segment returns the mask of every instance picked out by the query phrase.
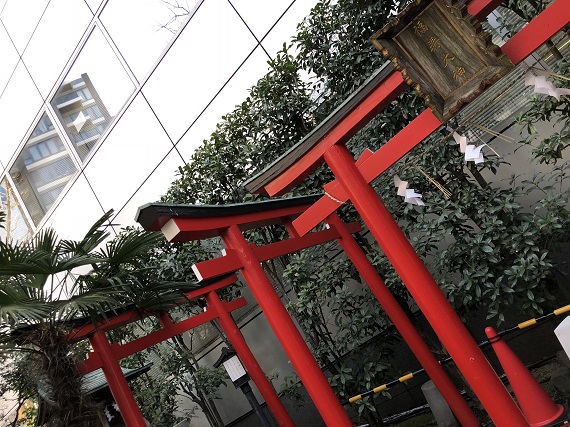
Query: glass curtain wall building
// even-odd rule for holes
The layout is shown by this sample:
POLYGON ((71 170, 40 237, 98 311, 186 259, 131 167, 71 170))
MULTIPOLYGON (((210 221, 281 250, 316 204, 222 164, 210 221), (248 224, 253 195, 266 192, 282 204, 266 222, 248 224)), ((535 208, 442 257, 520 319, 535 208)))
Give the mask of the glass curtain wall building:
POLYGON ((46 225, 53 226, 62 237, 77 238, 106 210, 115 209, 113 224, 132 225, 137 206, 159 198, 174 178, 175 170, 188 159, 196 146, 212 132, 219 118, 245 99, 248 90, 267 70, 267 63, 294 33, 296 25, 314 5, 314 0, 255 2, 243 0, 210 0, 185 2, 187 15, 177 21, 172 20, 173 12, 161 0, 44 0, 32 2, 0 0, 0 50, 4 56, 0 68, 0 112, 1 136, 0 165, 1 199, 9 224, 1 238, 24 239, 46 225))
MULTIPOLYGON (((44 227, 52 226, 62 238, 79 239, 104 212, 115 209, 113 224, 122 227, 135 224, 134 217, 138 206, 159 199, 174 179, 177 168, 189 159, 194 149, 215 130, 216 122, 247 97, 247 90, 269 70, 267 63, 295 33, 296 26, 309 12, 317 0, 274 0, 267 2, 244 0, 203 0, 183 2, 187 12, 181 19, 173 19, 173 12, 160 0, 0 0, 0 188, 0 207, 6 214, 6 230, 0 230, 0 239, 28 239, 44 227)), ((290 372, 291 367, 267 324, 253 303, 239 316, 249 322, 242 330, 246 339, 260 342, 252 347, 266 373, 278 366, 290 372)), ((221 392, 225 402, 219 409, 224 421, 229 422, 249 411, 249 404, 231 387, 221 392)), ((215 348, 216 332, 204 327, 194 334, 210 346, 205 350, 204 363, 210 365, 218 358, 215 348)), ((254 298, 245 295, 251 304, 254 298)))

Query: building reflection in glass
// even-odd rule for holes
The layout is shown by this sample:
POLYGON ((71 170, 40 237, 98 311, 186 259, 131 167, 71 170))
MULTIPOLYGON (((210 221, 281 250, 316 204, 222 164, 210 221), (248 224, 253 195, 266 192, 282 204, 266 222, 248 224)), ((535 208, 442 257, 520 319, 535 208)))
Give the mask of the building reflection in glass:
POLYGON ((32 234, 32 230, 23 212, 18 196, 8 182, 7 178, 4 178, 0 184, 0 210, 5 214, 5 221, 2 228, 0 228, 0 240, 5 241, 11 241, 15 242, 29 239, 32 234))
POLYGON ((112 117, 107 110, 87 74, 83 73, 80 78, 70 81, 64 82, 52 102, 53 107, 81 160, 85 159, 107 127, 112 117))
POLYGON ((10 170, 10 174, 22 201, 29 213, 36 227, 77 169, 70 155, 48 115, 45 112, 10 170))

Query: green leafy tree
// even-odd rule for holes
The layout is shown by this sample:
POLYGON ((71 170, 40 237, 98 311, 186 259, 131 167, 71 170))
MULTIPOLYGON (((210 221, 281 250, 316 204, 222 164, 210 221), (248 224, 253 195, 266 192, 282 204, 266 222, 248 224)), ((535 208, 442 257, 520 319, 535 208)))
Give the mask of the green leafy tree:
MULTIPOLYGON (((156 365, 150 372, 133 381, 135 397, 143 414, 152 426, 169 427, 183 420, 189 420, 196 416, 196 409, 200 409, 212 427, 222 427, 223 423, 213 401, 219 398, 218 388, 225 383, 227 375, 223 369, 214 369, 199 365, 186 339, 181 336, 177 336, 129 357, 122 362, 124 366, 134 368, 152 363, 156 365), (189 401, 193 406, 183 409, 180 405, 181 399, 185 399, 184 408, 189 401)), ((151 318, 147 318, 142 321, 134 323, 112 332, 111 337, 114 342, 126 343, 160 328, 158 322, 151 318)), ((173 310, 171 316, 176 321, 182 320, 204 311, 198 304, 190 302, 173 310)))
POLYGON ((101 320, 105 314, 129 305, 144 308, 170 307, 180 302, 182 284, 157 281, 141 260, 141 256, 154 248, 162 238, 159 234, 131 230, 104 244, 108 235, 103 226, 113 214, 111 210, 94 224, 82 240, 60 240, 52 229, 40 231, 30 242, 0 243, 0 342, 3 354, 25 353, 26 365, 15 364, 15 377, 29 380, 26 390, 35 389, 41 395, 52 426, 78 426, 99 425, 99 405, 84 396, 81 387, 81 376, 76 369, 76 363, 84 355, 85 349, 70 342, 67 337, 75 318, 87 318, 95 322, 101 320), (17 371, 25 366, 26 372, 17 371))
MULTIPOLYGON (((503 322, 505 309, 514 306, 533 314, 547 307, 557 289, 550 255, 555 243, 568 240, 568 204, 567 165, 564 161, 564 151, 568 145, 568 98, 562 97, 560 101, 541 95, 534 98, 517 123, 528 131, 515 143, 533 145, 532 153, 537 162, 553 166, 550 171, 534 176, 515 176, 508 182, 493 183, 489 178, 499 169, 509 167, 506 160, 493 156, 481 165, 467 164, 446 130, 435 134, 397 164, 391 172, 404 173, 411 186, 424 195, 426 206, 421 208, 402 203, 396 196, 391 173, 375 182, 376 189, 456 309, 466 318, 485 307, 489 316, 503 322), (542 120, 558 126, 556 133, 546 139, 537 133, 535 125, 542 120), (538 199, 533 207, 525 203, 530 193, 538 199), (444 195, 432 182, 448 189, 452 197, 444 195)), ((384 62, 369 41, 370 36, 393 18, 408 2, 354 0, 318 1, 309 16, 298 26, 297 35, 270 64, 269 72, 250 91, 248 98, 223 118, 210 138, 199 147, 187 164, 179 169, 179 177, 169 188, 165 200, 183 203, 207 203, 214 204, 244 202, 259 197, 246 194, 241 186, 243 181, 262 169, 303 137, 356 89, 384 62)), ((331 259, 331 249, 321 249, 286 257, 264 266, 276 286, 283 290, 291 288, 296 297, 290 300, 283 291, 285 301, 303 329, 320 363, 331 374, 330 381, 339 395, 347 396, 381 379, 386 367, 378 367, 361 347, 368 337, 382 335, 390 323, 378 315, 377 306, 367 291, 358 286, 359 277, 346 263, 331 259), (344 363, 343 355, 359 353, 359 368, 344 363)), ((407 90, 347 143, 356 157, 366 148, 377 150, 425 108, 422 99, 407 90)), ((408 313, 414 308, 410 296, 384 255, 370 239, 357 237, 381 275, 408 313)), ((542 10, 545 2, 506 1, 509 31, 515 31, 542 10)), ((330 180, 331 175, 326 168, 320 168, 291 193, 306 194, 322 191, 322 184, 330 180)), ((261 244, 286 237, 283 228, 252 232, 247 238, 261 244)), ((381 422, 372 403, 358 408, 363 418, 372 424, 381 422)), ((563 60, 554 65, 556 73, 567 77, 569 65, 563 60)), ((340 212, 346 220, 358 218, 354 211, 348 206, 340 212)), ((470 131, 460 116, 452 125, 459 130, 470 131)))

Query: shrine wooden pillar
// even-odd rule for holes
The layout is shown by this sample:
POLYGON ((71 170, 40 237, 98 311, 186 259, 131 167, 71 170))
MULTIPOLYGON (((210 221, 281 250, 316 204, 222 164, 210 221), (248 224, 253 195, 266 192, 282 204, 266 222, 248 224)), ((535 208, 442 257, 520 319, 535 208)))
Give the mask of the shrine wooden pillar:
POLYGON ((459 392, 457 388, 433 354, 397 301, 378 274, 375 269, 351 234, 347 229, 346 225, 336 214, 332 214, 325 220, 328 224, 336 229, 340 235, 338 242, 391 320, 398 331, 440 392, 463 427, 477 427, 480 423, 469 406, 459 392))
MULTIPOLYGON (((353 264, 373 294, 404 339, 422 366, 436 385, 462 426, 467 427, 474 427, 479 425, 480 423, 469 406, 465 401, 454 384, 430 350, 406 314, 382 280, 362 250, 354 239, 346 223, 341 220, 335 212, 326 219, 327 224, 333 228, 339 235, 337 241, 353 264)), ((299 234, 293 226, 292 221, 284 219, 284 225, 292 238, 300 238, 299 234)))
POLYGON ((131 390, 116 358, 104 331, 97 331, 88 337, 95 353, 101 362, 103 372, 108 384, 113 397, 125 422, 127 427, 145 427, 147 426, 143 416, 135 400, 131 390))
POLYGON ((242 266, 240 271, 280 342, 323 419, 328 426, 343 427, 352 427, 353 425, 333 391, 307 345, 266 275, 254 253, 237 225, 232 225, 219 233, 228 249, 232 249, 240 260, 242 266))
MULTIPOLYGON (((120 359, 127 357, 212 320, 218 317, 223 319, 230 318, 229 312, 245 306, 247 302, 243 297, 229 302, 223 302, 218 299, 212 308, 208 311, 183 320, 177 323, 173 322, 165 311, 139 310, 131 310, 118 315, 112 316, 107 320, 96 325, 88 321, 85 325, 74 328, 68 335, 69 341, 76 342, 88 338, 94 351, 88 353, 87 359, 79 363, 77 367, 80 373, 85 374, 101 368, 104 374, 114 399, 125 422, 127 427, 146 427, 145 421, 119 364, 120 359), (162 325, 161 329, 121 345, 117 343, 110 345, 105 331, 113 330, 152 315, 157 315, 162 325)), ((203 287, 186 292, 184 302, 210 294, 215 294, 216 290, 224 288, 235 282, 237 278, 234 273, 205 283, 203 287)), ((273 410, 274 398, 264 396, 272 411, 282 415, 283 407, 273 410)), ((253 375, 254 380, 261 374, 266 382, 268 381, 260 370, 253 375)), ((289 427, 294 425, 284 423, 289 427)), ((248 364, 253 365, 250 359, 248 364)))
MULTIPOLYGON (((192 268, 199 281, 214 279, 239 270, 290 360, 325 423, 330 426, 351 427, 352 423, 317 362, 265 273, 260 263, 299 250, 339 238, 339 234, 333 229, 317 231, 298 238, 292 238, 259 247, 243 238, 242 231, 286 222, 290 224, 292 219, 306 210, 319 196, 308 196, 230 205, 186 205, 155 203, 140 207, 136 219, 146 230, 161 231, 168 241, 175 242, 196 240, 220 236, 226 247, 221 256, 194 264, 192 268)), ((361 230, 361 223, 346 224, 348 232, 354 233, 361 230)), ((209 300, 213 307, 218 303, 211 296, 209 300)), ((231 334, 234 325, 228 324, 227 332, 231 334)), ((242 341, 241 335, 235 335, 236 342, 242 341)), ((244 344, 243 350, 246 357, 249 350, 244 344)))
POLYGON ((344 145, 335 145, 324 154, 325 160, 355 207, 399 275, 408 290, 456 364, 494 422, 499 427, 528 426, 526 420, 504 386, 439 287, 371 185, 365 181, 355 164, 353 156, 344 145))
POLYGON ((208 306, 210 306, 218 312, 218 321, 253 381, 263 397, 279 425, 285 427, 294 427, 294 423, 287 412, 275 390, 265 375, 240 332, 238 327, 228 312, 224 310, 221 302, 216 292, 212 291, 205 295, 208 306))

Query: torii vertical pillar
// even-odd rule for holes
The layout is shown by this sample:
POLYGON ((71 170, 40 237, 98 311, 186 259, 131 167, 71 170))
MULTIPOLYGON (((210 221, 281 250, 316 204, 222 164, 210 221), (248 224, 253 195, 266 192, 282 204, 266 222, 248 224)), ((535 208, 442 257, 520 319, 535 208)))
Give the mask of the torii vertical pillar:
POLYGON ((463 427, 474 427, 480 424, 473 412, 433 354, 399 304, 378 274, 364 253, 347 228, 346 224, 339 218, 337 214, 333 213, 326 220, 327 224, 334 227, 340 235, 338 242, 391 320, 409 347, 438 389, 463 427))
POLYGON ((356 166, 351 152, 342 144, 336 144, 327 150, 324 155, 325 160, 382 249, 396 270, 405 285, 470 386, 481 402, 497 427, 529 426, 527 422, 504 386, 455 312, 423 263, 373 188, 366 181, 356 166))
POLYGON ((101 359, 102 365, 102 369, 114 399, 125 422, 127 427, 146 427, 147 425, 135 400, 126 379, 114 354, 111 346, 106 336, 104 331, 98 331, 90 336, 90 341, 94 351, 101 359))
POLYGON ((221 232, 221 237, 228 249, 234 249, 242 264, 241 272, 244 278, 295 369, 321 416, 328 426, 343 427, 352 427, 353 425, 336 396, 293 321, 290 317, 252 250, 243 236, 237 225, 232 225, 221 232))
POLYGON ((238 327, 228 312, 224 310, 221 302, 215 291, 211 291, 205 297, 208 305, 214 308, 218 313, 218 320, 221 326, 245 367, 270 409, 279 425, 283 427, 294 427, 294 424, 273 387, 265 375, 240 332, 238 327))

